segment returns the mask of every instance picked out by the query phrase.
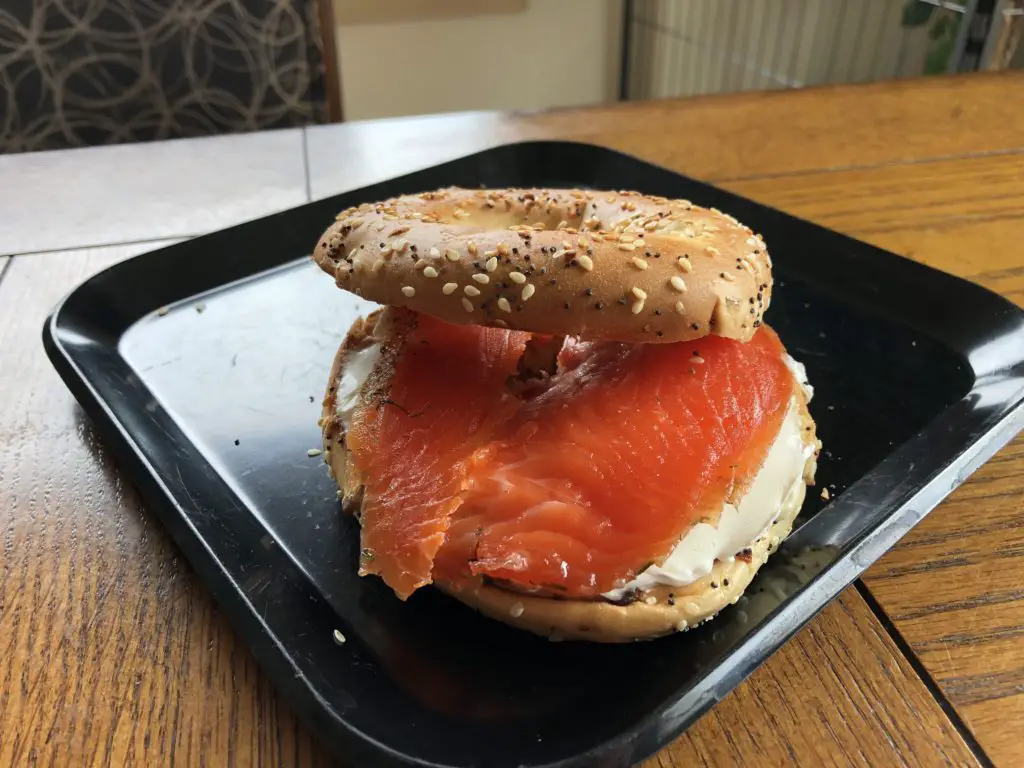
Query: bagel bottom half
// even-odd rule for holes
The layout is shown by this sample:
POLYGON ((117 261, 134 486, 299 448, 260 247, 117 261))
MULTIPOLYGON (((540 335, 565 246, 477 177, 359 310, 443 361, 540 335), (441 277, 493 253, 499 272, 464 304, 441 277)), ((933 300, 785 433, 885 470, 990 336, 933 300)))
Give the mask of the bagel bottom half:
MULTIPOLYGON (((816 464, 816 450, 807 457, 803 473, 804 482, 796 482, 775 513, 772 524, 748 549, 727 561, 716 560, 709 574, 683 587, 661 586, 642 592, 635 601, 624 604, 605 600, 564 599, 540 596, 505 589, 478 578, 456 584, 434 581, 436 587, 488 617, 554 640, 582 640, 611 643, 649 639, 686 630, 710 619, 730 604, 736 603, 763 564, 789 534, 805 499, 806 485, 812 483, 816 464)), ((377 342, 387 347, 402 328, 382 320, 380 311, 355 322, 338 351, 332 367, 321 420, 326 463, 338 486, 344 508, 357 513, 362 503, 362 482, 345 444, 344 426, 337 413, 337 384, 352 353, 377 342)), ((802 390, 797 395, 805 444, 816 445, 814 426, 802 390)), ((388 375, 378 369, 374 375, 388 375)))

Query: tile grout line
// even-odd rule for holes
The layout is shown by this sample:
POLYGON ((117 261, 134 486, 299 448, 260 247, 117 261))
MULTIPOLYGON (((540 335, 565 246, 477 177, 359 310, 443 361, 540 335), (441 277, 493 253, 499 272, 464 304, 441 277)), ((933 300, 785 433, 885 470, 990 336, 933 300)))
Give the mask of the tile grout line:
POLYGON ((12 254, 6 258, 6 262, 0 266, 0 284, 2 284, 4 279, 14 262, 17 256, 12 254))
POLYGON ((135 240, 98 242, 89 244, 71 245, 34 251, 17 251, 5 254, 0 254, 0 257, 7 256, 11 258, 50 254, 91 249, 137 245, 165 242, 173 240, 185 240, 197 237, 203 233, 183 233, 135 240))
POLYGON ((981 765, 987 768, 993 768, 994 764, 958 711, 885 610, 861 578, 853 584, 861 597, 881 624, 883 629, 909 664, 963 741, 981 765))

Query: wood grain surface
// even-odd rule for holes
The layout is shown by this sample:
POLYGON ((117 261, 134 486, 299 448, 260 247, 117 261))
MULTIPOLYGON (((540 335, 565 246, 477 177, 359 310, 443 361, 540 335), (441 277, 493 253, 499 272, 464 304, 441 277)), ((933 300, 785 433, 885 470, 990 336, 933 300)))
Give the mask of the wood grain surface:
MULTIPOLYGON (((0 261, 0 525, 0 765, 322 765, 331 760, 279 698, 180 555, 116 468, 45 357, 38 338, 43 318, 60 296, 97 269, 158 244, 42 254, 0 261)), ((312 195, 324 195, 505 140, 543 136, 580 138, 628 150, 933 265, 976 280, 1019 302, 1024 298, 1024 249, 1019 245, 1024 181, 1024 77, 987 76, 692 100, 523 116, 469 115, 311 129, 307 141, 312 195)), ((1024 503, 1024 442, 1018 441, 1000 453, 867 575, 884 620, 852 589, 650 765, 970 765, 978 761, 955 728, 961 718, 996 764, 1019 765, 1024 749, 1013 726, 1024 717, 1024 548, 1020 533, 1024 503), (890 622, 920 658, 907 658, 888 631, 890 622), (919 663, 939 682, 941 695, 916 675, 919 663), (942 695, 954 704, 953 720, 939 707, 942 695)), ((76 235, 52 216, 8 227, 14 253, 36 250, 31 230, 45 225, 57 230, 53 243, 76 235)), ((151 202, 125 199, 126 212, 153 210, 151 202)), ((134 238, 160 237, 168 231, 139 229, 134 238)))
MULTIPOLYGON (((1024 744, 1010 724, 1024 721, 1024 438, 1018 438, 989 462, 866 575, 865 583, 996 764, 1014 764, 1024 758, 1024 744)), ((725 183, 733 190, 988 287, 1022 306, 1024 299, 1024 154, 1000 154, 826 173, 812 173, 779 180, 760 179, 725 183)))
POLYGON ((319 198, 510 141, 555 138, 594 143, 621 150, 702 179, 715 181, 916 162, 925 159, 1020 152, 1024 143, 1024 71, 997 74, 901 81, 848 86, 726 95, 527 114, 476 113, 376 121, 310 128, 307 141, 311 194, 319 198))
POLYGON ((3 542, 0 581, 0 765, 105 766, 138 765, 325 765, 328 758, 277 695, 155 518, 145 510, 133 488, 119 474, 86 418, 43 354, 40 337, 43 319, 60 297, 98 269, 146 249, 134 245, 14 259, 0 285, 0 370, 4 371, 0 415, 0 532, 3 542))

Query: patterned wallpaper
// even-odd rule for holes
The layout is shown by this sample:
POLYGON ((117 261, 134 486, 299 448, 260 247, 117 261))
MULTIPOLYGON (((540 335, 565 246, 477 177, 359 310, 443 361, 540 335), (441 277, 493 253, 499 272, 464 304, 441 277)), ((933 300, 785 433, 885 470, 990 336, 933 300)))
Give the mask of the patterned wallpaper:
POLYGON ((0 3, 0 153, 223 133, 324 122, 326 118, 324 60, 315 0, 10 0, 0 3))

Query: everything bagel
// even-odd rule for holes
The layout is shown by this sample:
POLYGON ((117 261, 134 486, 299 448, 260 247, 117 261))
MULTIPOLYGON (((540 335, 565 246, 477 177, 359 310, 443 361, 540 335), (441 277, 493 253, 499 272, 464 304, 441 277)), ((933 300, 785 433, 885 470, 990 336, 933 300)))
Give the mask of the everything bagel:
POLYGON ((541 189, 470 190, 451 188, 345 209, 321 237, 313 258, 343 288, 378 303, 413 309, 453 323, 484 325, 543 333, 642 343, 677 342, 712 334, 746 341, 757 331, 772 291, 771 261, 762 239, 730 216, 683 201, 623 192, 541 189))
POLYGON ((315 247, 314 260, 343 289, 384 305, 351 326, 331 369, 321 415, 324 454, 344 508, 359 516, 358 574, 381 579, 402 601, 430 584, 493 619, 554 639, 625 642, 685 631, 737 601, 767 558, 789 533, 814 475, 820 444, 807 406, 813 394, 806 372, 762 319, 772 294, 771 262, 761 237, 720 211, 632 192, 443 189, 350 208, 339 214, 315 247))

